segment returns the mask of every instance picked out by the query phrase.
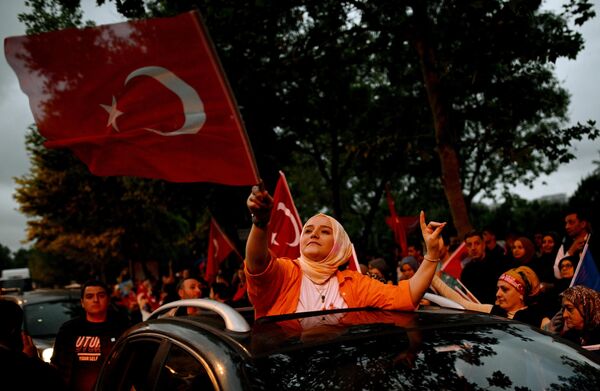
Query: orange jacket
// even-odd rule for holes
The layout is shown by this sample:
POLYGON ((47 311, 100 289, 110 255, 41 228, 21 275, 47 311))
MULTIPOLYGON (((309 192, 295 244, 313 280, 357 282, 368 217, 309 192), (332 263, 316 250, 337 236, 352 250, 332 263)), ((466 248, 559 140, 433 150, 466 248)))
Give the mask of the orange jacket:
MULTIPOLYGON (((271 253, 271 259, 265 271, 259 274, 250 274, 246 268, 248 296, 255 309, 255 317, 295 313, 299 299, 302 277, 301 268, 297 259, 277 258, 271 253)), ((415 307, 411 300, 408 280, 400 281, 399 285, 384 284, 372 278, 350 270, 336 271, 336 277, 339 283, 340 293, 349 308, 374 307, 383 309, 406 310, 414 311, 415 307)))

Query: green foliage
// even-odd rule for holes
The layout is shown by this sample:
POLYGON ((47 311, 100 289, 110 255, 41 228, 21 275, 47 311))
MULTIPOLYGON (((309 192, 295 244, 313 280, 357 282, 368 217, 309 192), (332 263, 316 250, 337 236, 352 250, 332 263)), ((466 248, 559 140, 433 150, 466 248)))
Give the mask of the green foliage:
POLYGON ((592 227, 596 227, 594 232, 597 232, 600 225, 600 162, 596 161, 597 166, 591 174, 581 180, 576 190, 569 200, 569 204, 575 207, 582 208, 588 212, 592 227))
MULTIPOLYGON (((460 178, 468 205, 474 198, 517 183, 531 184, 533 179, 574 158, 568 147, 572 141, 599 136, 593 122, 565 128, 569 96, 554 77, 554 63, 559 57, 575 58, 583 44, 582 36, 572 28, 570 22, 580 25, 594 15, 588 0, 572 0, 561 15, 539 10, 539 2, 510 1, 420 2, 404 1, 262 0, 114 1, 119 13, 131 18, 171 15, 198 8, 213 40, 238 103, 266 186, 273 191, 279 170, 285 171, 300 214, 304 219, 318 211, 328 211, 340 219, 365 253, 388 247, 391 233, 383 221, 388 209, 382 199, 385 184, 390 182, 400 215, 414 215, 425 209, 430 218, 451 221, 441 179, 439 143, 447 143, 458 153, 460 178), (434 125, 441 118, 431 110, 422 60, 414 49, 425 41, 435 61, 431 67, 439 81, 439 98, 445 101, 449 125, 445 133, 436 135, 434 125)), ((33 134, 28 141, 33 161, 31 174, 19 179, 18 201, 30 220, 30 237, 38 247, 97 268, 110 261, 199 257, 206 246, 207 210, 211 210, 235 241, 237 230, 249 224, 244 204, 248 189, 235 189, 203 184, 177 184, 128 178, 99 178, 90 176, 86 169, 65 151, 46 151, 33 134)), ((20 16, 32 33, 83 24, 78 1, 31 0, 32 13, 20 16)), ((531 215, 524 213, 504 228, 525 230, 531 215)), ((525 207, 509 193, 504 216, 525 207)), ((500 222, 484 214, 480 221, 500 222)), ((475 205, 470 216, 475 219, 479 210, 475 205)))
POLYGON ((24 4, 31 9, 31 13, 18 14, 18 20, 22 22, 27 26, 26 34, 34 34, 68 28, 92 26, 95 24, 92 21, 82 22, 83 13, 79 7, 79 1, 74 5, 72 0, 26 0, 24 4))
POLYGON ((498 240, 505 238, 509 235, 525 236, 532 238, 535 233, 553 231, 560 235, 563 233, 565 205, 557 202, 539 201, 527 201, 517 196, 513 196, 505 200, 502 204, 491 206, 479 204, 473 206, 472 213, 472 220, 476 229, 482 230, 488 227, 494 231, 498 240))
POLYGON ((10 249, 6 246, 0 244, 0 270, 13 267, 12 266, 13 258, 10 249))
POLYGON ((43 147, 42 139, 33 128, 27 136, 28 149, 32 162, 32 173, 17 179, 18 188, 15 197, 20 205, 20 210, 31 218, 28 222, 28 239, 34 241, 37 250, 57 257, 74 265, 73 275, 83 275, 87 273, 102 274, 112 264, 121 264, 130 260, 136 261, 157 260, 166 264, 168 260, 188 260, 198 255, 197 246, 206 247, 205 242, 199 243, 197 236, 203 234, 204 241, 207 233, 198 233, 195 224, 205 212, 204 208, 194 209, 193 204, 202 205, 203 199, 197 192, 183 192, 187 198, 180 197, 175 184, 124 177, 97 177, 90 174, 85 166, 66 150, 49 150, 43 147))

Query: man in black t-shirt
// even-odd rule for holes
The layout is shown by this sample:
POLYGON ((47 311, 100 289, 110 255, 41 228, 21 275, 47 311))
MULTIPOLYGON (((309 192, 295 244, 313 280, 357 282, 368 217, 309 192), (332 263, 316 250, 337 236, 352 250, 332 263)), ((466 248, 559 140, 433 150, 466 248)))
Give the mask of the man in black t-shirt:
POLYGON ((128 318, 115 311, 109 311, 110 299, 109 290, 104 283, 95 280, 86 282, 82 288, 81 303, 86 315, 69 320, 62 325, 56 337, 53 355, 50 361, 59 369, 70 390, 92 390, 103 362, 118 338, 129 326, 128 318))
POLYGON ((484 239, 482 233, 474 230, 465 235, 465 243, 468 253, 467 258, 467 262, 461 273, 460 280, 465 286, 481 303, 488 304, 494 304, 496 299, 497 284, 499 267, 496 263, 496 260, 492 260, 486 255, 484 239))

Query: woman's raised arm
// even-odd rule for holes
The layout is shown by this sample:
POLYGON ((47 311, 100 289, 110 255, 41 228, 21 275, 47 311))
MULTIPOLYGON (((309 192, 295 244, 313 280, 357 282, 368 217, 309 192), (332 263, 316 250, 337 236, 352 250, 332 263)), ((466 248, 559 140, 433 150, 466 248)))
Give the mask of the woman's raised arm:
POLYGON ((415 306, 419 303, 425 292, 430 285, 440 259, 440 250, 443 245, 443 240, 441 236, 441 232, 446 224, 432 221, 427 224, 425 222, 425 214, 422 210, 420 213, 420 224, 423 237, 426 247, 426 253, 423 261, 412 278, 409 279, 410 292, 412 301, 415 306))
POLYGON ((246 244, 246 267, 251 274, 261 274, 266 268, 270 259, 268 248, 269 242, 267 229, 273 204, 273 199, 263 187, 260 185, 252 187, 252 192, 247 200, 247 206, 252 216, 252 226, 246 244))

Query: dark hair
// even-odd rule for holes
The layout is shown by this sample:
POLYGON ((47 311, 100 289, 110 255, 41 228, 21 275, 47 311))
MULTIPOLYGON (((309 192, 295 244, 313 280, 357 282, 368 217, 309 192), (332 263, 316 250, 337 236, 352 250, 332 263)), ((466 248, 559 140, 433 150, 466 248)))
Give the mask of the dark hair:
POLYGON ((99 280, 89 280, 84 283, 84 284, 81 289, 81 293, 80 294, 82 300, 84 297, 84 293, 86 288, 88 287, 95 286, 100 287, 104 290, 106 294, 110 296, 111 292, 108 287, 105 283, 99 280))
POLYGON ((384 258, 379 257, 379 258, 372 259, 368 264, 368 267, 377 269, 385 275, 388 271, 388 267, 387 263, 384 258))
POLYGON ((22 350, 21 330, 23 318, 23 310, 18 304, 13 301, 4 299, 0 299, 0 340, 7 344, 12 348, 18 350, 22 350))
POLYGON ((211 286, 213 293, 222 299, 228 299, 230 295, 229 294, 229 288, 226 284, 218 282, 214 282, 211 286))
POLYGON ((553 231, 546 231, 542 233, 542 235, 543 237, 548 236, 552 237, 554 240, 556 245, 558 245, 560 240, 560 237, 557 232, 553 231))
POLYGON ((177 292, 181 289, 183 289, 184 283, 186 281, 192 279, 198 281, 201 286, 202 284, 199 279, 193 276, 189 276, 189 277, 184 278, 179 281, 176 286, 176 292, 177 292))
POLYGON ((558 264, 559 269, 560 269, 562 264, 564 261, 568 261, 572 263, 573 268, 576 268, 579 262, 579 257, 576 255, 568 255, 570 256, 566 256, 559 261, 558 264))
POLYGON ((423 242, 419 239, 415 237, 409 237, 407 240, 407 249, 412 246, 414 248, 422 253, 423 251, 423 242))
POLYGON ((481 229, 482 235, 485 232, 487 232, 495 236, 496 236, 497 233, 494 227, 490 226, 484 226, 482 230, 481 229))
POLYGON ((476 236, 483 240, 483 234, 481 231, 474 229, 465 234, 463 239, 465 242, 468 238, 476 236))
POLYGON ((532 287, 531 283, 525 273, 521 271, 518 271, 518 273, 521 277, 524 283, 524 296, 528 298, 531 293, 532 289, 532 287))
POLYGON ((565 211, 565 216, 572 214, 576 214, 578 219, 581 221, 586 221, 584 222, 590 223, 590 216, 587 210, 586 209, 575 206, 569 206, 565 211))

